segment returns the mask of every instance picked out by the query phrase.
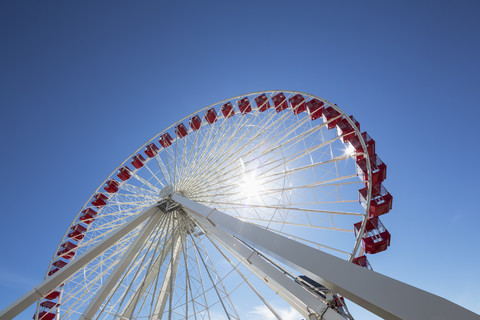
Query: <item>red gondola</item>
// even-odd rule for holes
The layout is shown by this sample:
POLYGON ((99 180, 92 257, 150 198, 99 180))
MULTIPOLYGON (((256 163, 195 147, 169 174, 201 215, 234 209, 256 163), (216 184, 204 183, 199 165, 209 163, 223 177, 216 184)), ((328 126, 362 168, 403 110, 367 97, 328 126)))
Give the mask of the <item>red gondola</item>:
POLYGON ((151 143, 146 146, 145 153, 149 158, 151 158, 158 154, 159 150, 159 148, 153 143, 151 143))
MULTIPOLYGON (((387 167, 379 157, 375 154, 370 157, 372 176, 372 185, 376 185, 382 182, 386 179, 386 171, 387 167)), ((368 174, 366 158, 356 161, 356 168, 358 176, 364 181, 368 180, 367 172, 368 174)))
POLYGON ((168 147, 172 144, 173 140, 169 133, 165 133, 160 136, 159 142, 163 148, 167 148, 168 147))
POLYGON ((336 109, 335 110, 332 106, 328 106, 330 107, 325 108, 322 113, 322 118, 324 123, 327 123, 327 128, 332 130, 341 119, 340 114, 336 109))
POLYGON ((282 91, 276 95, 272 97, 272 100, 273 102, 277 113, 282 111, 288 108, 288 106, 286 98, 282 91))
POLYGON ((255 101, 258 108, 260 112, 264 112, 265 111, 271 107, 267 97, 265 94, 262 94, 255 98, 255 101))
MULTIPOLYGON (((56 315, 56 313, 47 312, 45 311, 41 311, 43 312, 39 312, 38 319, 41 320, 51 320, 55 319, 56 315)), ((34 315, 33 319, 35 319, 35 315, 34 315)))
POLYGON ((138 154, 132 157, 132 159, 131 164, 137 169, 138 169, 144 166, 145 160, 143 156, 139 154, 138 154))
POLYGON ((71 259, 75 255, 75 251, 71 251, 77 247, 77 245, 69 241, 62 244, 59 251, 57 253, 58 256, 61 256, 66 259, 71 259))
POLYGON ((87 228, 80 224, 75 224, 77 225, 72 226, 70 231, 67 236, 75 240, 80 240, 84 238, 84 234, 87 230, 87 228))
POLYGON ((217 121, 217 113, 215 109, 213 108, 209 109, 208 109, 205 114, 205 118, 208 124, 211 124, 217 121))
POLYGON ((104 186, 104 190, 108 192, 109 193, 114 193, 118 192, 120 183, 118 181, 110 179, 111 180, 108 180, 105 187, 104 186))
MULTIPOLYGON (((391 194, 380 184, 372 186, 372 194, 370 204, 369 213, 369 217, 373 217, 385 214, 389 212, 392 208, 393 198, 391 194)), ((359 190, 359 201, 364 208, 366 208, 366 200, 368 191, 368 187, 359 190)))
POLYGON ((40 307, 43 308, 50 309, 58 307, 61 304, 50 301, 44 301, 40 303, 40 307))
POLYGON ((57 272, 67 264, 68 263, 62 260, 57 260, 51 265, 53 266, 50 271, 49 270, 48 276, 50 276, 57 272))
POLYGON ((52 276, 54 274, 59 271, 59 268, 51 268, 49 272, 48 271, 48 276, 52 276))
POLYGON ((48 300, 52 300, 58 298, 60 294, 60 291, 56 290, 53 291, 47 294, 44 298, 48 300))
MULTIPOLYGON (((342 136, 342 142, 346 143, 348 141, 355 136, 355 134, 354 127, 349 123, 347 119, 343 118, 337 123, 336 128, 337 126, 337 132, 338 136, 342 136)), ((354 123, 356 127, 360 130, 360 124, 352 115, 348 117, 354 122, 354 123)))
POLYGON ((315 120, 322 117, 322 115, 324 107, 324 102, 314 98, 307 102, 306 105, 307 111, 310 116, 311 120, 315 120))
POLYGON ((97 207, 98 208, 100 208, 106 205, 107 200, 108 202, 108 198, 105 194, 101 193, 99 193, 95 195, 93 201, 92 200, 91 204, 97 207))
POLYGON ((199 116, 197 115, 189 119, 189 124, 192 130, 198 130, 201 126, 201 120, 199 116))
POLYGON ((132 174, 132 172, 128 167, 124 166, 125 167, 121 167, 118 172, 117 175, 122 181, 125 181, 131 178, 132 174))
MULTIPOLYGON (((375 154, 375 141, 365 132, 364 131, 361 135, 365 142, 366 143, 367 151, 370 157, 375 154)), ((355 153, 363 153, 363 149, 359 137, 355 135, 348 141, 348 143, 355 151, 355 153)), ((357 161, 363 159, 364 157, 363 155, 359 155, 355 157, 357 161)))
POLYGON ((82 215, 78 219, 86 224, 91 224, 94 220, 97 214, 97 212, 90 208, 89 208, 82 210, 82 215))
POLYGON ((244 114, 251 112, 252 108, 251 109, 251 104, 248 98, 249 97, 244 97, 238 101, 238 106, 240 111, 242 115, 246 115, 244 114))
POLYGON ((53 265, 54 266, 59 268, 63 268, 66 264, 67 266, 67 262, 66 262, 62 260, 58 260, 54 262, 53 265))
POLYGON ((305 99, 302 95, 298 94, 289 99, 289 102, 293 111, 294 114, 297 115, 307 110, 306 109, 305 99))
POLYGON ((233 106, 231 102, 226 102, 228 103, 223 104, 221 108, 221 111, 225 118, 229 118, 235 114, 235 112, 233 106))
MULTIPOLYGON (((381 222, 378 217, 368 218, 364 232, 362 241, 365 253, 374 254, 386 250, 390 243, 391 238, 390 234, 386 229, 381 222)), ((362 222, 359 222, 354 225, 356 236, 361 227, 362 222)))
MULTIPOLYGON (((56 309, 60 304, 50 301, 44 301, 40 303, 40 309, 38 315, 38 319, 41 320, 53 320, 56 316, 56 309)), ((35 315, 34 314, 33 319, 35 319, 35 315)))
POLYGON ((175 132, 178 137, 181 138, 185 137, 188 133, 186 126, 182 123, 181 123, 175 127, 175 132))

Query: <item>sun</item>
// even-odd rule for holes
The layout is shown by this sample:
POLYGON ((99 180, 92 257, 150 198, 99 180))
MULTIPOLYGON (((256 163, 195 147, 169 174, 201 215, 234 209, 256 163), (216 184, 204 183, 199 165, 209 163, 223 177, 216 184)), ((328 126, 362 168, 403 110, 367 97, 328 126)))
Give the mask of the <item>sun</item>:
POLYGON ((344 151, 344 154, 350 156, 354 155, 356 152, 355 148, 349 143, 347 143, 344 151))
POLYGON ((242 180, 239 185, 241 194, 245 196, 246 198, 250 200, 256 198, 258 198, 261 191, 263 190, 262 185, 258 179, 256 177, 255 171, 250 173, 246 173, 242 175, 242 180))

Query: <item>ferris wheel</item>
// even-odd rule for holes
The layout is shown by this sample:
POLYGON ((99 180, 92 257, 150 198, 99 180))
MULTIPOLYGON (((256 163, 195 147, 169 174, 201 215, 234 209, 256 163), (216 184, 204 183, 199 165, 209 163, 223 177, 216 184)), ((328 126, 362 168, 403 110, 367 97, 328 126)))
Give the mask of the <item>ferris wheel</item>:
POLYGON ((387 250, 391 236, 378 217, 392 210, 392 197, 383 185, 387 167, 376 153, 374 140, 365 132, 360 131, 360 123, 352 116, 348 116, 336 105, 317 96, 293 91, 265 91, 234 97, 200 109, 162 131, 139 148, 106 178, 77 214, 54 253, 43 283, 0 315, 8 320, 34 301, 38 301, 34 319, 243 319, 255 303, 278 319, 283 319, 273 302, 277 295, 307 319, 353 319, 343 296, 382 316, 398 315, 382 303, 372 303, 372 289, 360 289, 356 280, 391 283, 372 272, 365 254, 375 254, 387 250))

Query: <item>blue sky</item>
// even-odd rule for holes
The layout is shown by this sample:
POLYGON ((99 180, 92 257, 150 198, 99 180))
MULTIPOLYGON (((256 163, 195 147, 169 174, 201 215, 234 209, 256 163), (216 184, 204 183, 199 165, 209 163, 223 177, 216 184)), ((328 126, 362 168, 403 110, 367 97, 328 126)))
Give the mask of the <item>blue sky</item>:
MULTIPOLYGON (((78 210, 107 175, 140 145, 161 130, 201 107, 229 97, 260 90, 283 89, 308 92, 337 103, 345 112, 353 114, 376 141, 377 152, 388 167, 388 178, 385 185, 394 197, 394 209, 382 220, 392 235, 392 244, 388 251, 369 257, 375 270, 444 297, 480 314, 480 282, 477 228, 480 223, 478 158, 480 69, 479 1, 416 1, 388 2, 378 1, 214 2, 106 1, 59 2, 21 1, 0 2, 0 102, 2 113, 0 120, 2 228, 0 237, 0 310, 42 279, 53 252, 78 210)), ((370 319, 369 314, 358 311, 358 319, 370 319)))

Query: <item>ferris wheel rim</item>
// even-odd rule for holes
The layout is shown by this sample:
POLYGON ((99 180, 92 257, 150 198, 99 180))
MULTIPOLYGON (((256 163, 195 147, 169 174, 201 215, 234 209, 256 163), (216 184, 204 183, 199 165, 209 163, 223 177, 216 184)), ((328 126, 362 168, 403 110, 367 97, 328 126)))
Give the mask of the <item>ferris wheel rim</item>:
MULTIPOLYGON (((323 98, 311 94, 290 90, 264 90, 236 96, 220 101, 202 108, 184 117, 158 133, 137 149, 129 156, 113 171, 106 178, 92 194, 85 203, 77 214, 65 233, 54 254, 51 260, 45 276, 46 278, 48 275, 48 271, 57 258, 56 254, 64 241, 68 240, 67 236, 70 229, 72 227, 76 224, 83 210, 89 207, 89 203, 92 199, 102 188, 108 180, 115 176, 115 173, 121 168, 126 165, 129 160, 134 156, 138 154, 148 145, 163 134, 192 117, 216 106, 219 106, 228 101, 237 101, 243 97, 252 97, 264 94, 270 93, 270 97, 281 92, 290 94, 290 97, 296 94, 299 94, 310 99, 317 99, 332 107, 341 114, 339 116, 346 119, 354 129, 356 134, 360 139, 366 160, 368 164, 368 192, 367 207, 363 216, 362 230, 358 233, 353 250, 348 260, 352 260, 360 245, 366 222, 368 215, 368 211, 371 195, 371 187, 372 189, 371 176, 370 161, 365 143, 359 130, 348 116, 336 105, 323 98)), ((241 114, 237 114, 235 115, 242 116, 241 114)), ((179 138, 175 138, 174 142, 178 139, 179 138)), ((253 108, 253 103, 252 107, 254 110, 258 108, 253 108)))
MULTIPOLYGON (((353 122, 344 111, 340 109, 337 105, 328 100, 312 94, 293 90, 288 90, 275 89, 269 90, 257 91, 231 97, 203 107, 193 112, 174 123, 158 133, 134 151, 111 172, 99 185, 77 213, 64 234, 51 259, 50 266, 56 258, 56 253, 60 247, 62 241, 66 239, 69 229, 74 225, 81 213, 88 205, 92 197, 99 192, 108 180, 112 177, 114 177, 116 172, 127 163, 135 155, 142 151, 142 149, 159 137, 164 133, 173 128, 178 124, 206 110, 213 107, 229 101, 238 99, 242 97, 272 93, 272 94, 283 92, 293 94, 299 94, 313 98, 318 99, 326 104, 331 106, 339 112, 350 124, 354 129, 356 134, 360 139, 368 164, 367 169, 370 176, 370 158, 366 149, 365 141, 362 137, 360 132, 353 122)), ((365 218, 362 225, 362 230, 359 234, 353 251, 357 252, 357 251, 361 241, 361 237, 368 214, 365 214, 365 218)), ((368 182, 369 187, 367 205, 367 209, 370 203, 371 185, 371 181, 368 182)), ((48 277, 48 268, 44 276, 44 278, 48 277)), ((352 258, 355 253, 352 252, 352 258)))

